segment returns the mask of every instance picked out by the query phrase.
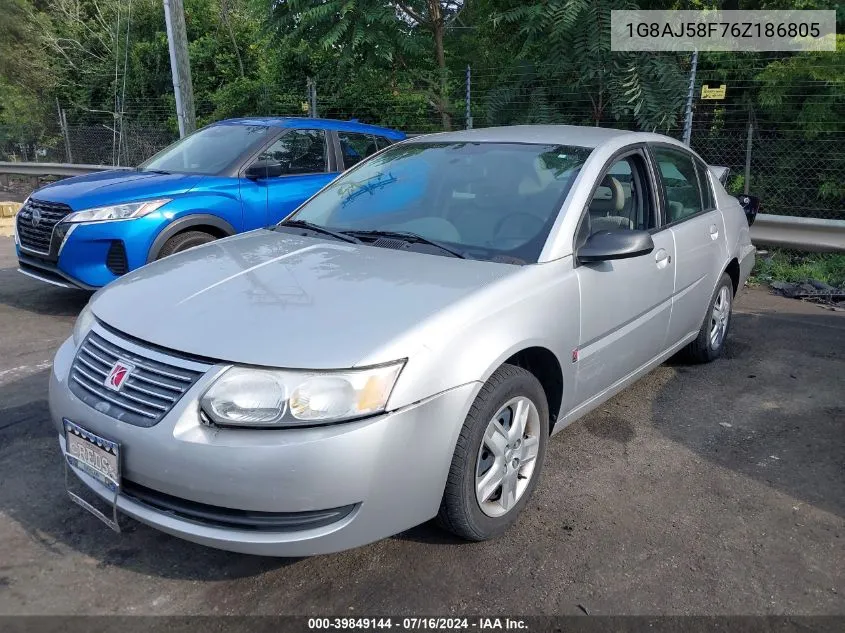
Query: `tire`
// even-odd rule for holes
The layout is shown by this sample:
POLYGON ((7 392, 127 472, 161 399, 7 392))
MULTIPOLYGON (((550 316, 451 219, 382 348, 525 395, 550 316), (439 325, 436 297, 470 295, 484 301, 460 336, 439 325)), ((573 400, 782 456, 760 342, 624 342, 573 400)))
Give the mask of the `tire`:
POLYGON ((168 239, 162 247, 155 259, 158 260, 170 255, 187 250, 194 247, 214 241, 216 237, 208 233, 201 231, 190 231, 190 230, 178 234, 168 239))
POLYGON ((437 520, 441 527, 466 540, 483 541, 502 533, 515 522, 536 487, 543 464, 549 432, 549 412, 544 390, 535 376, 520 367, 506 364, 497 369, 481 389, 464 422, 457 442, 437 520), (495 431, 494 419, 498 420, 503 431, 512 431, 516 419, 525 419, 524 432, 520 438, 511 433, 503 434, 495 431), (505 484, 515 492, 505 500, 504 489, 505 484), (477 491, 478 482, 484 482, 485 495, 477 491), (503 480, 496 494, 495 484, 498 475, 503 480), (514 415, 518 409, 528 414, 519 418, 514 415), (492 434, 489 439, 484 439, 489 430, 492 434), (481 496, 490 497, 482 503, 481 496), (491 448, 498 445, 498 452, 491 448))
POLYGON ((734 291, 732 280, 725 272, 720 279, 709 305, 697 338, 685 348, 685 356, 691 361, 701 363, 710 362, 718 358, 723 354, 732 319, 732 310, 734 291), (718 304, 722 305, 717 314, 715 308, 718 304), (717 327, 715 321, 718 317, 721 325, 717 327), (717 340, 714 344, 714 336, 717 340))

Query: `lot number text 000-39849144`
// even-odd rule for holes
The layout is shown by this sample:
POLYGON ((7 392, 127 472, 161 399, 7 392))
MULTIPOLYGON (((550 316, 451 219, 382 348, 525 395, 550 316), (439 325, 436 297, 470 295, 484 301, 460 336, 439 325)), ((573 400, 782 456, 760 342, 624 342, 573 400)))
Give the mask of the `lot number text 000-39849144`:
POLYGON ((486 631, 509 630, 516 631, 529 629, 527 623, 520 618, 484 617, 470 618, 460 617, 352 617, 330 618, 309 618, 307 624, 308 630, 364 630, 368 629, 379 630, 385 629, 403 631, 426 630, 471 630, 486 631))

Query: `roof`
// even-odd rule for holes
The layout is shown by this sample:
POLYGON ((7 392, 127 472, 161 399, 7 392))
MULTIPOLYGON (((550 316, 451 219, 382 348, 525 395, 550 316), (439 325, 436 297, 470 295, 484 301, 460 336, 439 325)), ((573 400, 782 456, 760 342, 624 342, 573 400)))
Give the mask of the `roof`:
POLYGON ((388 128, 360 123, 354 120, 344 121, 340 120, 302 117, 253 117, 251 118, 242 118, 228 119, 217 122, 213 125, 254 125, 287 128, 300 128, 321 129, 378 134, 396 140, 407 138, 403 132, 388 128))
POLYGON ((518 125, 498 127, 480 128, 415 136, 407 142, 485 142, 557 144, 590 148, 595 148, 611 140, 623 140, 626 144, 640 141, 675 140, 661 135, 608 128, 585 126, 555 125, 518 125))

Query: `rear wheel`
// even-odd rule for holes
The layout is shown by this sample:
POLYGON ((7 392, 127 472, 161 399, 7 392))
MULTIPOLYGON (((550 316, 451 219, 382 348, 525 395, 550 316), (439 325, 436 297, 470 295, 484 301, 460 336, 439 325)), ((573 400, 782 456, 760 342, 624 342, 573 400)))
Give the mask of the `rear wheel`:
POLYGON ((185 231, 174 236, 168 239, 157 255, 156 259, 161 259, 166 256, 192 248, 216 240, 215 236, 202 231, 185 231))
POLYGON ((686 349, 687 357, 696 362, 709 362, 721 356, 724 349, 731 322, 732 306, 734 294, 732 280, 726 272, 721 278, 712 298, 698 336, 686 349))
POLYGON ((490 378, 481 390, 464 422, 456 447, 438 517, 438 521, 442 527, 465 539, 476 541, 486 540, 503 532, 513 523, 528 501, 537 483, 544 459, 546 443, 549 434, 548 407, 542 386, 530 372, 512 365, 503 365, 490 378))

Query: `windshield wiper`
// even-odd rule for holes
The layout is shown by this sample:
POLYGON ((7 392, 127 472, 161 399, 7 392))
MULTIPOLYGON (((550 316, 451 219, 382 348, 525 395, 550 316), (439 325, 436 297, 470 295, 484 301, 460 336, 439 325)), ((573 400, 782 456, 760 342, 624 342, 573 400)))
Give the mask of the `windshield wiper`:
POLYGON ((304 220, 289 220, 278 223, 274 228, 281 227, 287 227, 302 228, 330 236, 342 241, 350 243, 360 243, 360 240, 353 236, 338 232, 332 230, 317 224, 304 220))
POLYGON ((396 238, 411 243, 419 243, 433 246, 455 257, 467 259, 466 255, 456 250, 438 242, 409 231, 371 230, 350 230, 343 233, 359 237, 377 237, 396 238))
POLYGON ((154 169, 149 169, 138 167, 135 170, 144 173, 150 173, 164 175, 170 175, 171 173, 170 171, 154 169))

